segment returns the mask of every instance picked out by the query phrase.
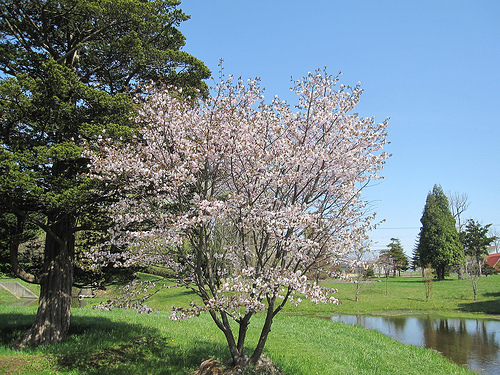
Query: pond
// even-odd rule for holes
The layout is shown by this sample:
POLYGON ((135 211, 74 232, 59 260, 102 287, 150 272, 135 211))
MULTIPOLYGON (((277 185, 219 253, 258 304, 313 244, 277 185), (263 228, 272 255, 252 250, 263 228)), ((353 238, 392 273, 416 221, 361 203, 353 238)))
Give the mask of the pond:
POLYGON ((332 321, 339 321, 350 324, 357 324, 368 329, 375 329, 394 339, 403 343, 435 349, 444 356, 458 364, 466 366, 481 374, 500 374, 500 320, 442 318, 430 316, 364 316, 356 315, 348 316, 333 316, 332 321))

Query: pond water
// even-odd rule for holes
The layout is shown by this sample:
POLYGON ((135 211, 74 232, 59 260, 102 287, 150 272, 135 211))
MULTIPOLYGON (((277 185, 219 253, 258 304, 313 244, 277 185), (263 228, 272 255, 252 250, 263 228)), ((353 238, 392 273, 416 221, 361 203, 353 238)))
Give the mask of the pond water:
POLYGON ((333 316, 332 321, 339 321, 350 324, 357 324, 369 329, 375 329, 403 343, 435 349, 444 356, 458 364, 466 366, 481 374, 500 375, 500 321, 495 320, 442 318, 429 316, 367 316, 354 315, 350 316, 333 316))

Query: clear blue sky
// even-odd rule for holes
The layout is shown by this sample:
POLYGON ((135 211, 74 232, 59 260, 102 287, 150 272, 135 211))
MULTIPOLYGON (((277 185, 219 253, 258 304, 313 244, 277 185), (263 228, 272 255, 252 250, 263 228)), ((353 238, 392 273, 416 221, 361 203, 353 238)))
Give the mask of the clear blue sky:
POLYGON ((327 67, 329 73, 344 72, 340 82, 353 86, 360 80, 365 91, 357 110, 363 116, 374 116, 379 122, 390 116, 388 152, 393 154, 383 172, 385 179, 365 191, 365 198, 370 201, 379 218, 387 221, 371 234, 375 250, 385 248, 391 237, 399 237, 407 254, 411 254, 418 236, 420 221, 427 194, 435 184, 440 184, 445 192, 459 192, 467 195, 470 205, 464 216, 486 224, 491 223, 500 230, 500 0, 429 0, 415 1, 393 0, 313 0, 305 1, 283 0, 258 0, 248 1, 226 0, 182 0, 181 8, 192 17, 180 27, 187 39, 185 50, 203 61, 217 75, 219 59, 224 59, 225 73, 246 78, 260 77, 268 98, 277 95, 292 102, 294 97, 289 94, 290 77, 299 78, 318 68, 327 67))

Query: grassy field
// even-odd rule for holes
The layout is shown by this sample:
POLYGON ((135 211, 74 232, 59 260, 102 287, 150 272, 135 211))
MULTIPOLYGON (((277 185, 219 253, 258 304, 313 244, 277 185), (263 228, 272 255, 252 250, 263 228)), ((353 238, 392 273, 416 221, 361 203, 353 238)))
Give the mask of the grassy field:
MULTIPOLYGON (((370 313, 377 314, 404 314, 428 312, 449 316, 500 317, 499 288, 500 276, 491 276, 481 279, 478 301, 472 300, 472 289, 468 280, 448 280, 434 283, 430 301, 426 302, 424 287, 419 277, 389 278, 387 286, 389 294, 385 295, 386 281, 365 283, 358 302, 354 301, 355 285, 346 283, 332 283, 328 285, 339 289, 338 297, 344 302, 338 306, 316 305, 304 303, 297 308, 290 307, 276 318, 265 352, 286 374, 470 374, 470 371, 452 363, 433 351, 399 343, 377 332, 320 318, 338 314, 370 313)), ((18 352, 10 349, 13 340, 32 323, 37 306, 20 307, 12 305, 12 297, 0 290, 0 374, 191 374, 202 360, 213 357, 227 362, 229 357, 223 336, 207 315, 186 321, 174 322, 168 319, 170 305, 187 304, 193 296, 185 290, 167 289, 155 295, 149 302, 152 307, 161 311, 157 314, 139 315, 133 311, 116 310, 109 312, 87 308, 73 309, 70 338, 62 344, 18 352)), ((249 346, 256 340, 257 332, 251 329, 249 346)), ((259 325, 260 316, 250 326, 255 330, 259 325)), ((110 288, 106 293, 116 295, 116 288, 110 288)))
MULTIPOLYGON (((330 287, 338 289, 337 297, 341 300, 342 304, 331 309, 337 314, 371 314, 375 315, 396 314, 413 314, 426 313, 451 317, 474 317, 483 316, 489 318, 500 318, 500 275, 495 275, 483 277, 479 280, 478 300, 474 301, 471 283, 469 279, 458 280, 455 276, 440 282, 434 282, 429 300, 426 302, 424 284, 421 277, 415 274, 413 276, 393 277, 388 278, 387 289, 388 294, 386 294, 386 279, 382 278, 375 281, 365 283, 362 288, 358 303, 355 299, 355 285, 350 283, 325 283, 330 287)), ((303 308, 322 315, 324 307, 304 304, 303 308)))

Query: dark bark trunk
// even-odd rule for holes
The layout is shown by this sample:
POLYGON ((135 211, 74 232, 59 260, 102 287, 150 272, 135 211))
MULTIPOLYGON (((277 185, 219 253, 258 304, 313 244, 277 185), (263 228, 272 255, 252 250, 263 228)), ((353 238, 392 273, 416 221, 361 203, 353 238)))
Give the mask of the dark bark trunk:
POLYGON ((259 360, 261 356, 269 334, 271 332, 271 328, 274 316, 275 315, 274 308, 276 297, 271 297, 273 298, 268 298, 268 304, 266 317, 264 325, 261 331, 261 335, 260 335, 258 343, 253 353, 250 358, 250 364, 256 365, 259 360))
POLYGON ((40 282, 39 278, 35 275, 27 272, 23 269, 19 263, 18 255, 19 253, 20 236, 22 235, 24 228, 25 220, 21 215, 16 215, 17 219, 16 232, 11 241, 10 248, 10 262, 13 273, 26 282, 39 284, 40 282))
POLYGON ((220 320, 215 310, 209 310, 210 315, 220 330, 224 333, 234 364, 243 367, 247 364, 246 363, 242 363, 243 359, 243 353, 239 351, 233 334, 231 328, 229 321, 225 312, 220 312, 220 320))
POLYGON ((437 267, 436 270, 437 280, 440 281, 445 279, 445 268, 443 267, 437 267))
POLYGON ((253 314, 251 313, 247 313, 239 322, 239 327, 238 338, 237 349, 239 353, 243 353, 244 345, 248 328, 249 323, 251 318, 253 314))
POLYGON ((20 348, 27 345, 42 345, 58 343, 65 339, 69 331, 70 319, 71 298, 73 279, 74 255, 74 237, 72 233, 74 226, 74 219, 67 216, 51 225, 52 234, 46 236, 43 271, 40 280, 41 287, 37 314, 33 325, 16 343, 16 347, 20 348))
POLYGON ((215 323, 224 334, 231 354, 234 366, 239 366, 243 368, 249 365, 256 365, 262 354, 268 336, 270 332, 274 314, 273 310, 274 306, 275 298, 273 298, 267 312, 266 320, 262 329, 258 343, 251 357, 250 357, 243 352, 247 330, 250 320, 253 313, 246 314, 239 322, 238 341, 236 342, 235 338, 231 329, 230 323, 225 312, 220 312, 220 320, 215 311, 209 311, 215 323))

